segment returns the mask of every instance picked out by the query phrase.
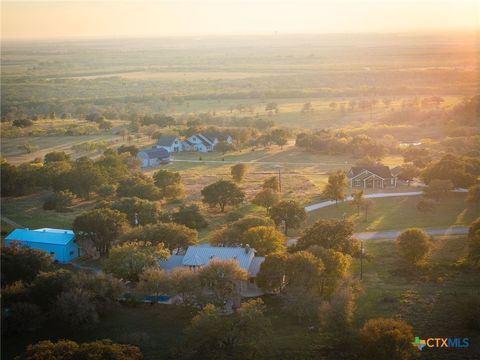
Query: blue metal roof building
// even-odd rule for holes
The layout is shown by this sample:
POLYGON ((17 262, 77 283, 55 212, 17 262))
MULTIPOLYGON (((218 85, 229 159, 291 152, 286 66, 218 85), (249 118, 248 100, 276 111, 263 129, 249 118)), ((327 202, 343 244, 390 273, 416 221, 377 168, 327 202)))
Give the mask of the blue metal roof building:
POLYGON ((79 256, 80 251, 75 241, 75 234, 70 230, 46 228, 33 230, 27 229, 16 229, 9 234, 5 239, 5 245, 7 246, 14 242, 19 242, 22 246, 27 246, 31 248, 45 251, 52 255, 55 261, 62 263, 67 263, 79 256))

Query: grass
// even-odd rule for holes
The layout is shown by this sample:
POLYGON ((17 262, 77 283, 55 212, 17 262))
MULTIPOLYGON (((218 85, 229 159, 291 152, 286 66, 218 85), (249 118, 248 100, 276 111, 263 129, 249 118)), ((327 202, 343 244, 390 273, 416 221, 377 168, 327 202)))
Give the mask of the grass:
MULTIPOLYGON (((128 122, 119 120, 112 120, 113 127, 109 130, 87 135, 75 135, 70 136, 66 135, 38 136, 2 137, 1 148, 2 157, 11 163, 18 164, 31 161, 37 158, 43 158, 47 153, 55 151, 63 151, 69 154, 74 158, 82 156, 88 156, 94 158, 104 152, 100 150, 91 152, 76 150, 75 147, 81 144, 93 142, 115 148, 123 144, 131 145, 135 145, 141 148, 148 145, 154 140, 147 136, 134 137, 129 143, 116 133, 125 128, 128 122), (27 153, 24 149, 20 149, 17 147, 27 143, 33 147, 31 153, 27 153)), ((82 126, 92 126, 92 123, 84 120, 74 119, 60 120, 43 120, 35 121, 34 125, 24 130, 33 131, 53 131, 75 125, 82 126)), ((12 125, 6 124, 2 124, 2 131, 12 125)))
MULTIPOLYGON (((230 169, 233 164, 239 162, 248 163, 248 173, 240 185, 247 192, 247 199, 251 199, 260 188, 264 179, 271 176, 278 176, 278 171, 275 165, 281 165, 282 193, 287 198, 294 198, 302 202, 309 201, 320 193, 327 180, 329 171, 340 169, 348 169, 354 161, 349 156, 336 156, 317 154, 301 151, 293 145, 289 145, 282 148, 275 146, 265 149, 258 149, 254 151, 250 149, 224 154, 214 152, 202 154, 196 153, 179 153, 174 155, 176 161, 162 167, 171 171, 178 171, 182 176, 182 182, 185 187, 188 200, 200 200, 199 194, 202 188, 222 178, 231 178, 230 169)), ((147 175, 152 175, 158 168, 144 170, 147 175)))
MULTIPOLYGON (((366 320, 379 317, 391 317, 400 318, 412 325, 414 334, 423 338, 430 337, 470 337, 471 348, 466 350, 432 351, 422 353, 422 359, 470 359, 479 351, 480 332, 467 328, 464 310, 468 310, 464 303, 477 294, 480 287, 480 272, 456 265, 466 256, 467 244, 465 237, 435 237, 428 266, 420 269, 410 269, 401 261, 394 242, 388 241, 366 241, 365 246, 369 260, 364 261, 364 276, 361 282, 362 291, 356 303, 353 327, 360 328, 366 320)), ((2 358, 11 359, 23 351, 26 345, 44 339, 57 339, 66 338, 81 342, 107 338, 117 342, 131 343, 140 346, 146 360, 172 358, 171 349, 182 344, 184 328, 190 323, 195 311, 184 307, 155 304, 135 307, 118 306, 93 329, 86 331, 69 331, 61 328, 53 322, 47 325, 39 332, 3 339, 2 358)), ((309 330, 310 323, 298 323, 292 316, 285 313, 278 298, 274 296, 263 296, 267 308, 266 315, 272 323, 273 331, 268 339, 274 358, 291 359, 315 359, 320 355, 314 346, 319 342, 318 327, 313 330, 309 330)), ((352 271, 353 277, 358 277, 360 264, 355 260, 352 271)))
POLYGON ((23 352, 28 344, 43 340, 69 339, 80 342, 86 342, 101 339, 110 339, 116 342, 134 344, 140 347, 146 360, 164 359, 171 358, 171 348, 181 344, 183 329, 190 321, 194 313, 189 309, 173 306, 156 304, 154 305, 141 305, 137 307, 118 306, 114 308, 112 312, 102 319, 93 330, 73 330, 69 331, 60 327, 54 322, 49 323, 38 332, 10 338, 2 338, 2 359, 11 359, 23 352))
MULTIPOLYGON (((454 354, 440 351, 421 354, 428 359, 448 359, 453 358, 466 359, 480 350, 480 332, 466 327, 465 304, 471 297, 479 295, 480 281, 480 272, 457 266, 467 253, 467 242, 465 237, 435 237, 429 261, 429 265, 422 269, 410 269, 400 259, 394 241, 365 241, 366 252, 371 259, 364 262, 364 277, 361 283, 363 291, 358 300, 354 323, 359 328, 367 319, 381 317, 394 317, 403 319, 412 325, 414 334, 422 338, 433 337, 470 337, 471 348, 454 354)), ((356 277, 359 273, 359 261, 355 261, 353 272, 356 277)))
POLYGON ((466 195, 462 193, 452 193, 438 203, 434 212, 425 214, 418 211, 415 206, 420 196, 385 198, 372 199, 373 205, 366 220, 363 212, 357 215, 355 207, 351 206, 348 202, 342 203, 313 211, 308 214, 307 226, 310 226, 319 219, 340 218, 344 216, 355 223, 355 231, 374 231, 395 230, 412 227, 433 228, 444 228, 452 226, 465 226, 469 224, 479 216, 478 210, 473 206, 466 204, 465 200, 466 195))
POLYGON ((43 210, 42 205, 49 192, 43 192, 35 194, 14 198, 2 198, 1 207, 2 216, 6 217, 22 226, 30 228, 41 228, 46 227, 71 229, 73 221, 79 214, 93 207, 92 202, 78 202, 72 207, 72 211, 61 213, 43 210))

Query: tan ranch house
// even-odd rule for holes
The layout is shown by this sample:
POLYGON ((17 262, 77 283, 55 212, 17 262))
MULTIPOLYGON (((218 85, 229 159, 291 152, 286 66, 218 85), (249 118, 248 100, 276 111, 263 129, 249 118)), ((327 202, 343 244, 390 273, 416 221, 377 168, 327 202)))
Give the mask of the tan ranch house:
POLYGON ((365 189, 369 188, 374 189, 380 189, 397 186, 397 178, 399 171, 399 167, 391 169, 387 166, 366 166, 368 167, 354 166, 347 172, 348 184, 350 188, 360 188, 365 189))

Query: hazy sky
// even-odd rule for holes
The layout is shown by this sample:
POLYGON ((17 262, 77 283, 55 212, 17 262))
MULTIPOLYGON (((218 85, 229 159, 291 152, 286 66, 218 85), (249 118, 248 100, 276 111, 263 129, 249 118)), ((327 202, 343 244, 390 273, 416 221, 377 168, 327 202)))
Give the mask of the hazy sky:
POLYGON ((458 0, 445 1, 439 0, 378 0, 374 1, 346 0, 298 0, 277 1, 271 0, 232 0, 212 1, 208 0, 176 1, 47 1, 2 1, 1 9, 2 25, 2 39, 20 38, 24 39, 33 38, 148 36, 187 35, 261 34, 286 33, 337 33, 360 32, 384 32, 467 29, 480 29, 480 1, 458 0))

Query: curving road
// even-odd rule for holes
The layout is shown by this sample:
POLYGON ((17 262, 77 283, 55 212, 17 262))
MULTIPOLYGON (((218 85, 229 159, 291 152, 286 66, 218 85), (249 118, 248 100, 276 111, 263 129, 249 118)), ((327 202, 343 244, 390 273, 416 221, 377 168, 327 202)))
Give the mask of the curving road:
MULTIPOLYGON (((384 193, 380 193, 370 194, 364 195, 364 198, 382 198, 393 197, 416 196, 423 195, 423 191, 412 191, 410 192, 400 192, 384 193)), ((325 201, 309 205, 305 207, 305 211, 310 212, 322 208, 330 206, 335 204, 335 201, 328 200, 330 201, 325 201)), ((466 189, 456 189, 451 192, 459 192, 463 193, 469 191, 466 189)), ((348 195, 344 201, 352 200, 352 196, 348 195)))
MULTIPOLYGON (((395 240, 400 234, 403 230, 386 230, 388 231, 368 232, 362 232, 354 233, 352 236, 360 240, 395 240)), ((469 227, 450 227, 441 229, 440 228, 430 229, 427 228, 423 229, 428 235, 433 236, 461 235, 468 234, 469 227)), ((293 238, 289 238, 286 243, 287 247, 295 245, 299 237, 295 237, 293 238)))
MULTIPOLYGON (((367 240, 390 239, 396 239, 400 234, 403 230, 388 230, 390 231, 368 232, 363 232, 355 233, 354 236, 361 240, 367 240)), ((433 229, 423 229, 428 235, 433 236, 459 235, 468 234, 468 227, 450 227, 441 229, 437 228, 433 229)))

